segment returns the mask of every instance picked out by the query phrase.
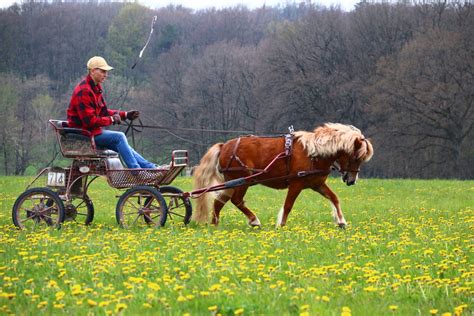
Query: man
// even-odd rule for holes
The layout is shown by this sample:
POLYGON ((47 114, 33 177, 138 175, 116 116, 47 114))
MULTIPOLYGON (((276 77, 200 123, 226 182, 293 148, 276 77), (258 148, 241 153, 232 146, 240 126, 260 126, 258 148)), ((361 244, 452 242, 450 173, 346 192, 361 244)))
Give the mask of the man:
POLYGON ((102 88, 101 84, 107 79, 108 72, 114 68, 109 66, 104 58, 97 56, 93 56, 87 63, 88 74, 74 89, 69 106, 67 110, 68 126, 70 127, 81 128, 90 132, 94 138, 96 145, 102 147, 118 152, 124 162, 128 168, 156 168, 155 164, 150 162, 145 159, 132 148, 130 146, 124 133, 117 131, 103 130, 104 127, 114 124, 120 124, 122 120, 128 119, 133 120, 139 117, 139 110, 126 111, 109 110, 102 94, 102 88))

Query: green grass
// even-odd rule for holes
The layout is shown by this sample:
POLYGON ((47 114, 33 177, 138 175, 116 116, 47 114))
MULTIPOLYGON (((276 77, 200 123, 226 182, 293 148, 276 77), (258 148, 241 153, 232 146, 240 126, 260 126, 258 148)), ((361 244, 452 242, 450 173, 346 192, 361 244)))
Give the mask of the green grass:
MULTIPOLYGON (((285 227, 277 230, 274 225, 286 192, 271 190, 260 186, 252 187, 246 197, 247 205, 260 217, 262 229, 248 228, 246 217, 231 205, 222 210, 220 227, 201 226, 191 223, 188 227, 168 222, 165 228, 119 229, 115 220, 115 205, 120 191, 112 189, 102 180, 93 183, 89 192, 95 206, 95 219, 90 227, 66 223, 61 230, 43 229, 32 231, 17 231, 11 221, 11 207, 30 179, 25 177, 0 177, 0 314, 104 314, 217 315, 276 315, 389 315, 472 314, 473 280, 473 263, 474 181, 361 179, 356 186, 347 187, 338 179, 330 179, 329 184, 340 198, 345 217, 349 224, 348 230, 339 230, 332 222, 329 203, 314 191, 304 191, 297 201, 285 227)), ((191 179, 179 178, 173 184, 186 191, 191 190, 191 179)))

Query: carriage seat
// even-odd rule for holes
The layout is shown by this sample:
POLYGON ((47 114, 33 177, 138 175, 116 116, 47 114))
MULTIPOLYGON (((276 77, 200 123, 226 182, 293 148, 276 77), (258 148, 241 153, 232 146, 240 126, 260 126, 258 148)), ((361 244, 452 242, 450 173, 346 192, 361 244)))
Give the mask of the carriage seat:
POLYGON ((106 165, 106 169, 109 170, 120 170, 124 169, 124 168, 120 159, 116 157, 113 157, 105 159, 106 165))
POLYGON ((95 143, 94 139, 89 132, 81 129, 68 127, 67 121, 59 120, 49 120, 49 122, 55 131, 62 155, 66 158, 101 158, 118 157, 118 154, 114 151, 98 147, 95 143))

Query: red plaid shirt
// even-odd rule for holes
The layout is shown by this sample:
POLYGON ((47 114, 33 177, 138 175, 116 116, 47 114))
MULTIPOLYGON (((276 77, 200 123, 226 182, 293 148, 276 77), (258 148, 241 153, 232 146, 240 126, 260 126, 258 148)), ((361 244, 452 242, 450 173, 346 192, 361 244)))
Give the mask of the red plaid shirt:
POLYGON ((68 127, 80 128, 87 130, 94 136, 98 135, 102 133, 102 127, 108 126, 112 124, 111 115, 118 113, 124 120, 126 116, 126 111, 109 110, 107 108, 105 100, 102 94, 102 89, 100 84, 96 85, 90 75, 87 75, 75 88, 67 111, 68 127))

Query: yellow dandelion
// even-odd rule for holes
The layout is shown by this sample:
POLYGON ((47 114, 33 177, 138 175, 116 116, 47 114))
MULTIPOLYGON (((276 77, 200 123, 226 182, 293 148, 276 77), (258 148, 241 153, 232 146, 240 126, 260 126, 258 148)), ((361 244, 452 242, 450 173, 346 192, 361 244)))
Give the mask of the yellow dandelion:
POLYGON ((307 311, 309 308, 309 304, 305 304, 305 305, 300 306, 300 310, 303 311, 307 311))
POLYGON ((342 308, 342 312, 347 312, 351 313, 351 309, 349 307, 345 306, 343 307, 342 308))
POLYGON ((212 305, 214 306, 209 306, 208 309, 210 311, 216 311, 218 307, 217 305, 212 305))
POLYGON ((466 308, 469 306, 467 304, 463 304, 458 306, 455 308, 456 313, 457 312, 461 312, 466 308))
POLYGON ((390 305, 389 308, 391 311, 396 311, 398 308, 398 306, 396 305, 390 305))
POLYGON ((430 311, 430 314, 434 315, 438 313, 438 309, 430 309, 429 313, 430 311))
POLYGON ((321 300, 325 302, 329 302, 330 300, 330 298, 328 296, 324 295, 321 297, 321 300))
POLYGON ((178 302, 184 302, 188 300, 184 297, 184 296, 180 295, 177 299, 178 302))
POLYGON ((40 309, 45 307, 49 304, 48 303, 47 301, 40 301, 42 302, 38 303, 37 308, 41 308, 40 309))
POLYGON ((66 292, 61 291, 59 293, 58 291, 55 295, 57 301, 59 301, 63 299, 66 294, 64 293, 66 292))
POLYGON ((60 309, 64 308, 65 304, 61 303, 56 303, 52 306, 55 307, 53 308, 60 309))
POLYGON ((124 303, 118 303, 115 308, 115 312, 117 313, 127 308, 128 306, 124 303))
POLYGON ((87 302, 90 307, 94 307, 98 305, 99 304, 95 301, 91 299, 88 299, 87 302))
POLYGON ((155 291, 159 291, 161 288, 159 284, 152 282, 148 282, 147 284, 148 288, 149 288, 155 291))
POLYGON ((29 289, 25 289, 23 292, 24 295, 28 296, 32 294, 32 291, 29 289))
POLYGON ((234 315, 239 315, 243 314, 244 310, 243 308, 239 308, 234 311, 234 315))
POLYGON ((225 276, 221 276, 220 279, 220 283, 225 283, 229 281, 230 279, 229 278, 225 276))

